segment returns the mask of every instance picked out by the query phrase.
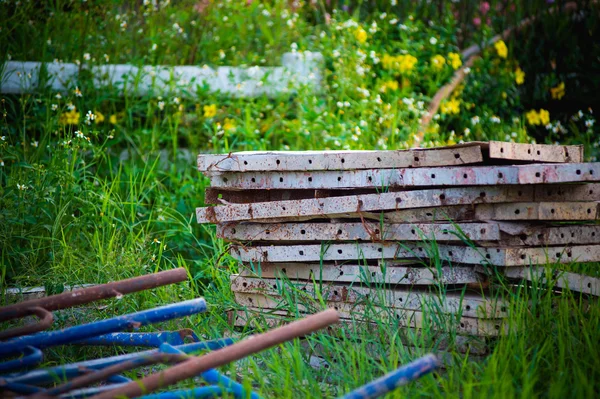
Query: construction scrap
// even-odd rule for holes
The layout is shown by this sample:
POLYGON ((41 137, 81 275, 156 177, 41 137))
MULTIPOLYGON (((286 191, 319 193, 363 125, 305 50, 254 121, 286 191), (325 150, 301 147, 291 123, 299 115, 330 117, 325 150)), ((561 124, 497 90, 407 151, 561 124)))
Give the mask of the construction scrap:
MULTIPOLYGON (((587 295, 600 296, 600 279, 560 270, 560 265, 600 261, 600 163, 584 163, 583 147, 492 142, 473 142, 450 147, 394 151, 252 152, 198 156, 198 169, 211 179, 204 203, 217 205, 197 208, 197 222, 217 224, 217 235, 231 243, 229 253, 241 263, 240 273, 231 277, 231 287, 238 303, 275 321, 297 312, 313 313, 325 305, 336 309, 345 321, 393 320, 403 327, 420 328, 426 323, 438 329, 454 328, 465 335, 493 336, 506 333, 509 304, 497 295, 497 284, 545 284, 556 290, 568 289, 587 295), (440 323, 440 315, 449 316, 440 323)), ((237 310, 233 323, 244 326, 249 320, 237 310)))

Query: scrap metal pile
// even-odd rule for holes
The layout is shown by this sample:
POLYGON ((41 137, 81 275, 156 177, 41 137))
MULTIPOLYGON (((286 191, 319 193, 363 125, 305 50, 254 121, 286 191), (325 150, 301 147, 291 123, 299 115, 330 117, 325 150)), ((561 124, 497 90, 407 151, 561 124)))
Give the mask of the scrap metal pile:
MULTIPOLYGON (((600 163, 583 163, 583 147, 492 142, 476 142, 450 147, 396 151, 247 152, 220 155, 199 155, 198 169, 210 178, 212 186, 205 191, 205 203, 216 205, 197 209, 197 222, 217 224, 217 235, 232 243, 230 253, 241 262, 240 273, 231 277, 231 286, 238 303, 266 315, 275 323, 278 316, 286 316, 290 294, 320 298, 340 312, 342 318, 360 320, 368 312, 381 312, 375 317, 397 319, 402 326, 419 328, 434 315, 449 315, 460 334, 492 336, 506 332, 507 304, 494 295, 497 280, 517 285, 548 276, 546 265, 551 265, 554 289, 570 289, 584 294, 600 295, 600 279, 572 273, 558 273, 558 264, 600 261, 600 210, 600 163)), ((241 310, 235 316, 236 325, 243 325, 251 319, 241 310)), ((304 300, 298 300, 299 312, 311 312, 304 300)))

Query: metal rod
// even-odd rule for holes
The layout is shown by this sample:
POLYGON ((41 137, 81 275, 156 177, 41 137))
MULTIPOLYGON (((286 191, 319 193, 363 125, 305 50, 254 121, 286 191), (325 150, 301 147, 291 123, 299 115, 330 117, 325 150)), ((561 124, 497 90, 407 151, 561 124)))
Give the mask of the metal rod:
POLYGON ((52 313, 43 308, 39 307, 33 307, 28 309, 28 313, 36 315, 40 320, 38 323, 36 323, 14 328, 0 332, 0 341, 19 336, 24 335, 31 334, 37 332, 42 331, 48 328, 52 325, 54 319, 52 313))
POLYGON ((250 337, 230 346, 200 357, 196 357, 163 371, 148 376, 140 380, 125 385, 114 390, 102 393, 93 397, 93 399, 105 399, 123 397, 134 398, 158 389, 195 376, 202 372, 240 359, 290 340, 313 332, 338 322, 339 318, 337 311, 330 309, 262 334, 250 337))
POLYGON ((16 338, 0 343, 0 356, 6 356, 11 354, 18 353, 28 346, 32 346, 41 349, 47 347, 70 343, 87 338, 118 331, 128 328, 132 328, 200 313, 206 310, 206 301, 202 298, 191 300, 156 308, 135 313, 119 316, 109 319, 68 328, 62 330, 46 332, 41 332, 36 334, 16 338))
POLYGON ((398 387, 406 384, 419 378, 428 373, 432 372, 440 366, 440 362, 434 354, 429 354, 387 374, 340 398, 341 399, 369 399, 381 397, 385 394, 394 390, 398 387))
POLYGON ((49 311, 53 311, 76 306, 99 300, 132 293, 154 288, 187 280, 188 275, 184 267, 176 269, 119 281, 101 285, 85 288, 48 297, 31 300, 0 308, 0 322, 16 318, 22 317, 28 314, 28 309, 35 307, 41 307, 49 311))

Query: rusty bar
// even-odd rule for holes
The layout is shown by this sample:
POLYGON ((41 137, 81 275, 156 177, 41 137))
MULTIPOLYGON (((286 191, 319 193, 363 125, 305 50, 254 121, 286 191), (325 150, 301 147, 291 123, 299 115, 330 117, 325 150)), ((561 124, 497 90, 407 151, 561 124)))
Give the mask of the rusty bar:
POLYGON ((560 163, 579 163, 583 162, 584 154, 584 149, 583 145, 568 146, 539 144, 510 143, 506 142, 490 141, 488 147, 490 159, 499 159, 537 162, 560 163))
POLYGON ((53 322, 53 314, 45 309, 40 307, 33 307, 27 309, 27 314, 33 314, 37 316, 40 320, 39 322, 27 325, 6 330, 0 332, 0 341, 19 336, 33 333, 45 330, 51 326, 53 322))
POLYGON ((24 316, 28 314, 28 309, 35 307, 41 307, 49 311, 53 311, 76 306, 99 300, 137 292, 187 280, 187 271, 183 268, 170 270, 101 285, 75 290, 71 292, 67 292, 57 295, 31 300, 0 308, 0 321, 4 321, 24 316))
POLYGON ((565 289, 595 296, 600 296, 600 279, 580 274, 558 270, 554 270, 549 275, 544 267, 515 267, 513 268, 507 268, 503 270, 505 276, 510 279, 515 280, 540 281, 548 283, 548 280, 551 280, 554 287, 565 289))
MULTIPOLYGON (((502 318, 507 317, 507 303, 497 298, 485 298, 480 295, 468 293, 463 295, 459 292, 448 292, 442 296, 426 289, 421 291, 416 287, 388 287, 384 290, 376 286, 370 287, 357 284, 330 283, 332 284, 324 284, 319 294, 325 301, 332 302, 361 303, 368 299, 372 301, 379 301, 387 307, 412 310, 421 310, 429 304, 436 304, 442 312, 452 314, 460 313, 465 316, 473 317, 502 318)), ((268 295, 274 297, 279 297, 283 291, 289 291, 312 298, 317 298, 316 288, 312 281, 293 281, 287 282, 273 279, 248 277, 233 274, 230 278, 232 291, 236 293, 268 295)))
POLYGON ((263 264, 258 272, 253 272, 245 268, 240 272, 240 276, 255 276, 265 278, 279 278, 286 277, 294 281, 300 280, 348 283, 360 282, 410 285, 467 284, 483 283, 487 278, 470 266, 445 266, 439 269, 423 267, 400 266, 388 267, 383 272, 381 266, 343 265, 291 263, 281 264, 263 264))
POLYGON ((350 171, 276 172, 228 173, 213 174, 210 181, 213 187, 233 189, 288 189, 292 190, 307 189, 379 188, 385 190, 394 187, 474 186, 491 185, 506 185, 584 182, 600 182, 600 163, 580 163, 576 164, 542 164, 499 166, 485 166, 422 168, 388 169, 374 169, 350 171))
POLYGON ((368 243, 346 244, 274 246, 242 247, 238 246, 231 246, 230 254, 240 261, 256 263, 340 261, 348 260, 352 261, 370 259, 382 259, 393 260, 398 259, 431 258, 439 255, 442 259, 455 263, 470 264, 487 264, 499 266, 520 266, 532 264, 587 262, 600 262, 600 245, 585 245, 573 246, 524 248, 482 247, 456 246, 452 245, 437 245, 438 252, 434 253, 425 244, 409 243, 400 244, 392 243, 368 243))
POLYGON ((416 241, 433 238, 440 241, 463 241, 463 236, 478 241, 491 241, 500 239, 500 231, 497 226, 491 223, 451 224, 386 224, 365 221, 364 223, 299 223, 255 224, 217 225, 217 236, 230 240, 269 241, 314 241, 318 240, 333 241, 364 240, 397 240, 416 241))
POLYGON ((534 201, 534 186, 476 186, 476 187, 421 190, 375 194, 357 195, 340 197, 245 204, 232 204, 220 206, 201 208, 196 209, 198 223, 214 223, 287 217, 291 220, 296 217, 337 215, 343 213, 351 213, 375 211, 420 208, 439 206, 526 201, 534 201))
POLYGON ((330 309, 259 335, 249 337, 223 349, 198 357, 194 357, 166 370, 155 373, 143 378, 138 381, 134 381, 116 389, 96 395, 92 399, 105 399, 123 397, 134 398, 154 391, 159 388, 193 377, 207 370, 224 365, 298 337, 303 336, 324 328, 339 321, 339 315, 335 310, 330 309))
POLYGON ((294 152, 242 152, 216 155, 202 154, 198 156, 198 170, 205 172, 225 172, 274 171, 288 170, 293 171, 348 170, 370 169, 375 165, 380 168, 415 167, 458 165, 477 163, 484 161, 479 143, 455 148, 418 149, 387 151, 316 151, 294 152))

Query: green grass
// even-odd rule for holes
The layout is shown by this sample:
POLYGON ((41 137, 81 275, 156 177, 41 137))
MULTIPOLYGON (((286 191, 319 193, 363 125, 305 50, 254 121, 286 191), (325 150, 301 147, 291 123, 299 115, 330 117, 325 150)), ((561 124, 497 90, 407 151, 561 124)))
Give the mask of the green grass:
MULTIPOLYGON (((232 330, 225 313, 236 306, 228 279, 239 268, 226 253, 226 244, 215 238, 214 227, 196 225, 193 209, 203 204, 203 193, 209 182, 182 153, 185 148, 190 154, 247 150, 396 149, 410 147, 430 98, 455 72, 451 65, 433 70, 430 59, 483 41, 524 15, 545 10, 546 3, 518 4, 515 13, 503 13, 492 6, 490 23, 473 30, 470 20, 482 13, 470 4, 402 2, 397 6, 367 2, 351 4, 348 10, 328 2, 303 3, 295 10, 285 0, 268 3, 182 1, 158 7, 116 2, 22 2, 9 2, 0 9, 0 59, 78 62, 92 64, 117 63, 175 65, 278 65, 282 54, 295 48, 322 52, 325 58, 323 92, 300 88, 296 94, 274 98, 234 99, 203 91, 193 97, 178 93, 158 97, 119 96, 117 88, 94 88, 88 75, 60 96, 48 89, 27 95, 1 95, 0 104, 0 285, 18 287, 42 285, 55 292, 65 285, 106 282, 181 266, 190 271, 189 282, 99 303, 102 309, 90 309, 85 318, 91 320, 204 295, 210 305, 208 313, 155 327, 164 329, 190 327, 207 339, 232 334, 244 336, 266 328, 266 322, 257 318, 254 329, 232 330), (410 72, 384 66, 384 55, 413 54, 419 61, 410 72), (71 103, 80 114, 77 123, 62 125, 71 103), (86 124, 88 109, 105 120, 86 124), (217 105, 216 116, 204 116, 204 105, 217 105), (358 29, 367 31, 367 41, 359 41, 358 29), (234 128, 224 130, 227 119, 234 128), (75 95, 75 85, 84 96, 75 95)), ((346 392, 440 346, 439 326, 450 327, 444 337, 449 343, 446 369, 399 390, 389 397, 420 396, 443 397, 593 397, 600 389, 600 308, 595 300, 568 293, 556 294, 538 288, 497 289, 510 302, 510 334, 489 341, 490 356, 466 358, 456 350, 455 320, 438 314, 435 302, 427 308, 434 319, 418 332, 387 322, 381 298, 363 300, 371 326, 359 324, 309 336, 304 344, 290 342, 222 369, 267 397, 332 397, 346 392), (322 355, 330 367, 317 369, 308 366, 309 354, 322 355)), ((426 132, 426 146, 490 139, 585 144, 588 159, 597 159, 600 143, 592 109, 596 109, 597 18, 584 12, 582 23, 555 12, 508 44, 509 56, 502 59, 493 48, 486 50, 454 97, 460 102, 459 114, 441 114, 426 132), (525 115, 528 110, 550 109, 551 126, 530 125, 525 115), (566 96, 552 99, 550 89, 566 81, 566 96), (517 65, 526 71, 525 85, 514 82, 517 65)), ((117 349, 60 348, 49 351, 48 365, 121 352, 117 349)), ((282 307, 296 313, 298 301, 315 310, 323 306, 322 298, 307 298, 281 281, 282 307)), ((598 264, 564 265, 565 269, 599 276, 598 264)), ((429 267, 442 267, 433 242, 424 238, 433 257, 429 267)), ((74 322, 68 311, 57 318, 60 326, 74 322)))

